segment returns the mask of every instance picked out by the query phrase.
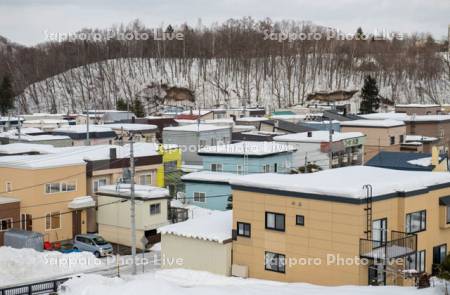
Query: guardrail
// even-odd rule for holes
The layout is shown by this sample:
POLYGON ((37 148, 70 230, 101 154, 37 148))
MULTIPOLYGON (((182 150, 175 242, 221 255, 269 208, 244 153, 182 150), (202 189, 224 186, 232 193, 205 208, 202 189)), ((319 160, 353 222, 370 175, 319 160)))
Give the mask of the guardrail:
POLYGON ((38 282, 34 283, 31 283, 3 288, 0 287, 0 295, 27 295, 42 294, 46 294, 58 291, 59 286, 71 278, 69 277, 63 278, 47 281, 38 282))
POLYGON ((360 239, 360 257, 363 258, 384 260, 398 258, 407 256, 412 254, 417 251, 417 235, 413 234, 408 234, 400 232, 391 232, 391 241, 378 241, 367 239, 360 239))

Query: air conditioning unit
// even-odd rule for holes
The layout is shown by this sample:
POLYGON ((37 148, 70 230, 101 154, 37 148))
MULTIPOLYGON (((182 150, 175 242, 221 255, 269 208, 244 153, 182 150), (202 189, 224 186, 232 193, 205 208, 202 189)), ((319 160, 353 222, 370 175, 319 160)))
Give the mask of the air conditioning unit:
POLYGON ((248 278, 248 267, 243 265, 241 265, 233 264, 232 267, 231 271, 231 275, 235 277, 248 278))

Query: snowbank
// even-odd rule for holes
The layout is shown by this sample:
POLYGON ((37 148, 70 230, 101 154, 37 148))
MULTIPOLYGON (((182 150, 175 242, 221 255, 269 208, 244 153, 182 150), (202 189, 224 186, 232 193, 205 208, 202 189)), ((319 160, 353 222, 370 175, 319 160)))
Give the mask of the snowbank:
POLYGON ((282 294, 287 295, 320 295, 324 294, 343 295, 377 294, 390 295, 412 295, 417 294, 426 295, 439 293, 436 287, 420 290, 410 287, 396 287, 392 286, 386 287, 349 286, 333 287, 326 287, 300 283, 283 283, 251 279, 244 279, 214 275, 209 273, 177 269, 172 270, 164 270, 137 276, 133 278, 128 277, 124 279, 103 277, 98 275, 88 275, 72 279, 64 284, 64 291, 60 294, 71 295, 97 295, 150 294, 178 295, 187 294, 209 294, 260 295, 282 294))
POLYGON ((0 247, 0 286, 23 283, 39 280, 43 280, 55 277, 61 277, 65 275, 76 273, 99 267, 102 265, 100 260, 95 258, 93 254, 87 252, 64 254, 57 252, 38 252, 32 249, 16 249, 8 247, 0 247))

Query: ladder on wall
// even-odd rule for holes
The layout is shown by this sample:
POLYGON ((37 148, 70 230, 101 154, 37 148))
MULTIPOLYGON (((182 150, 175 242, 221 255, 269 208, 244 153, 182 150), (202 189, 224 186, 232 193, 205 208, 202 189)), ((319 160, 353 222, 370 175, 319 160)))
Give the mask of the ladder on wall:
POLYGON ((372 239, 373 213, 373 205, 372 186, 369 184, 367 184, 362 187, 366 190, 366 208, 364 209, 366 212, 366 229, 365 233, 368 240, 372 239))

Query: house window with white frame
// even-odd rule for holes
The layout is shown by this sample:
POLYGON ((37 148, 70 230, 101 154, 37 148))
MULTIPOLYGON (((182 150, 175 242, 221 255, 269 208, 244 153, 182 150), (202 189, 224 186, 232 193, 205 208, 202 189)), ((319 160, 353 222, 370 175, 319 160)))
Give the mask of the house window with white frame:
POLYGON ((271 168, 270 164, 265 164, 267 165, 263 165, 263 171, 264 173, 268 173, 271 172, 271 168))
POLYGON ((206 199, 206 197, 204 192, 194 192, 193 196, 194 202, 205 203, 206 199))
POLYGON ((102 179, 97 179, 93 181, 93 192, 97 192, 99 188, 105 185, 107 185, 107 179, 105 178, 100 178, 102 179))
POLYGON ((6 181, 5 184, 5 192, 11 192, 12 190, 12 183, 10 181, 6 181))
POLYGON ((211 171, 213 171, 222 172, 223 166, 222 168, 222 164, 220 164, 214 163, 216 164, 211 164, 211 171))
POLYGON ((151 204, 150 207, 150 215, 156 215, 160 214, 161 210, 161 206, 160 203, 156 203, 158 204, 151 204))
POLYGON ((152 183, 152 175, 150 174, 143 174, 139 176, 139 184, 144 185, 151 185, 152 183))
POLYGON ((61 228, 61 215, 59 211, 54 211, 56 212, 53 212, 46 214, 46 230, 52 230, 61 228))

